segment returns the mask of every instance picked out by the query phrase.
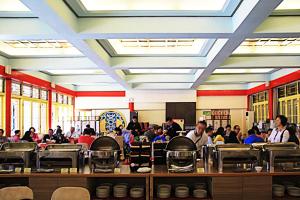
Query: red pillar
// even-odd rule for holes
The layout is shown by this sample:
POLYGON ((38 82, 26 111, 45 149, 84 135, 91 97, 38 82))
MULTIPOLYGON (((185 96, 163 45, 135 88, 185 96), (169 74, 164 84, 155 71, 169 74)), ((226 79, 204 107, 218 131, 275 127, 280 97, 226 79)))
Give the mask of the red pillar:
POLYGON ((52 128, 52 90, 50 90, 52 89, 48 90, 48 125, 49 127, 47 128, 52 128))
POLYGON ((73 113, 72 120, 75 121, 75 96, 72 97, 73 113))
POLYGON ((129 102, 129 108, 130 112, 134 112, 134 102, 129 102))
POLYGON ((11 94, 12 80, 9 78, 6 79, 5 88, 5 108, 6 106, 5 113, 5 124, 6 132, 6 136, 9 137, 11 136, 11 94))
POLYGON ((270 88, 268 90, 268 113, 269 111, 268 115, 270 120, 273 120, 273 90, 274 89, 270 88))

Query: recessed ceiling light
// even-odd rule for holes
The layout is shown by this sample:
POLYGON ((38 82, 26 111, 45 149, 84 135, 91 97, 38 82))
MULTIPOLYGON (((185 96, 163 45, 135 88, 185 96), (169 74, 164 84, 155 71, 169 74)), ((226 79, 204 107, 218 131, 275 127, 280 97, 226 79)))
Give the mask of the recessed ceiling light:
POLYGON ((105 74, 103 70, 47 70, 47 72, 55 75, 66 75, 71 74, 69 75, 82 74, 105 74))
POLYGON ((300 53, 300 38, 256 38, 254 39, 247 39, 232 53, 235 54, 285 54, 300 53))
POLYGON ((108 39, 109 42, 116 52, 118 54, 135 54, 139 55, 146 54, 154 54, 152 55, 159 54, 196 54, 194 55, 200 54, 202 49, 205 45, 208 40, 206 39, 108 39))
POLYGON ((6 41, 0 41, 0 51, 4 52, 6 54, 13 56, 62 56, 66 55, 73 56, 82 55, 81 52, 71 45, 71 44, 64 40, 10 40, 6 41))
POLYGON ((128 69, 129 73, 134 74, 165 74, 163 73, 170 74, 186 74, 191 73, 194 71, 191 69, 128 69))
POLYGON ((0 0, 0 12, 26 12, 30 11, 21 1, 17 0, 0 0))
POLYGON ((222 11, 226 6, 229 0, 97 0, 99 1, 91 0, 80 0, 86 10, 90 11, 113 10, 121 10, 119 11, 126 10, 162 10, 166 11, 171 10, 188 10, 211 11, 222 11))
POLYGON ((242 74, 247 73, 268 73, 274 70, 274 68, 257 68, 255 69, 217 69, 212 73, 215 74, 232 74, 230 73, 234 74, 238 73, 242 74))
POLYGON ((285 0, 275 9, 278 10, 291 10, 300 9, 300 1, 298 0, 285 0))

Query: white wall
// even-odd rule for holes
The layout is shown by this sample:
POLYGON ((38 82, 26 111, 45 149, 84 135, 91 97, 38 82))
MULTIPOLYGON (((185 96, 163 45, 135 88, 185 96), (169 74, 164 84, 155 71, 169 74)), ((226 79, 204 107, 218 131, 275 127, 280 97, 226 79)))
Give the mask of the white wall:
POLYGON ((244 113, 247 107, 247 96, 208 96, 196 97, 196 91, 191 90, 187 91, 179 90, 165 91, 152 90, 154 91, 139 91, 132 91, 126 92, 126 97, 77 97, 75 103, 77 109, 91 109, 96 110, 94 114, 99 114, 105 110, 120 110, 125 116, 128 123, 129 119, 129 111, 128 106, 129 98, 134 98, 135 109, 139 114, 139 121, 152 123, 161 124, 165 121, 166 111, 166 102, 196 102, 196 114, 197 120, 202 115, 201 111, 209 109, 231 109, 232 125, 237 124, 241 125, 241 129, 245 129, 245 124, 244 113))
POLYGON ((198 120, 201 115, 203 110, 218 109, 230 109, 231 121, 231 125, 233 126, 237 124, 241 126, 242 131, 246 131, 245 117, 245 113, 247 108, 247 96, 204 96, 200 97, 197 97, 197 104, 196 116, 198 120))

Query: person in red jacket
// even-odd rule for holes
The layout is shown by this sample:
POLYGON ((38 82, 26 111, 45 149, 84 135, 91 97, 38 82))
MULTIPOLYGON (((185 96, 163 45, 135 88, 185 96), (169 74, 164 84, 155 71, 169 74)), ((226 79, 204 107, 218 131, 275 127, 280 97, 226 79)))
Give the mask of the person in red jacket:
POLYGON ((88 145, 90 147, 95 138, 90 135, 92 134, 90 129, 85 129, 83 135, 81 135, 78 139, 78 143, 84 143, 88 145))

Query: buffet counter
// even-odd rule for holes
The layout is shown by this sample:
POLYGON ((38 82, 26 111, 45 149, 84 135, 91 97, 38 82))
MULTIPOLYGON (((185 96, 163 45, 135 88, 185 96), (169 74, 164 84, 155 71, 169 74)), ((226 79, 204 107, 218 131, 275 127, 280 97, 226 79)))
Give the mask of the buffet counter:
MULTIPOLYGON (((145 194, 143 199, 159 199, 157 189, 159 185, 164 184, 172 185, 172 193, 171 197, 166 199, 183 199, 174 197, 174 187, 180 184, 184 184, 191 188, 194 183, 206 183, 208 195, 206 199, 261 199, 263 200, 272 199, 272 184, 277 183, 281 183, 286 181, 298 183, 300 176, 300 172, 283 172, 279 171, 273 172, 232 172, 224 170, 222 173, 218 173, 216 169, 212 168, 208 173, 197 169, 198 172, 190 173, 168 173, 166 166, 153 166, 151 173, 132 173, 128 165, 120 165, 120 172, 112 173, 90 173, 89 167, 85 167, 83 171, 76 173, 66 173, 68 174, 54 172, 52 173, 20 173, 0 174, 0 187, 20 185, 29 186, 34 192, 34 199, 39 200, 43 200, 50 199, 53 192, 56 188, 66 186, 75 186, 88 188, 93 199, 97 199, 95 191, 97 186, 104 183, 114 184, 125 183, 129 186, 138 185, 145 188, 145 194)), ((287 196, 280 199, 300 199, 287 196)), ((190 197, 187 199, 198 199, 190 197)), ((123 198, 127 200, 132 198, 123 198)))

